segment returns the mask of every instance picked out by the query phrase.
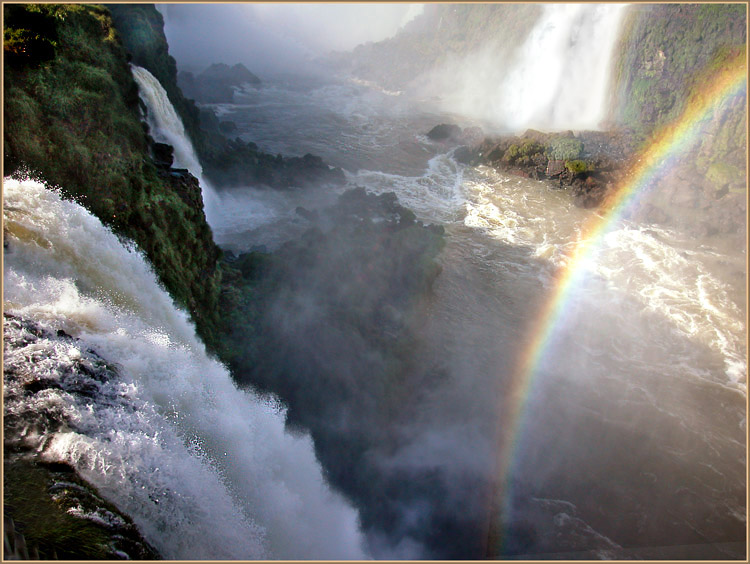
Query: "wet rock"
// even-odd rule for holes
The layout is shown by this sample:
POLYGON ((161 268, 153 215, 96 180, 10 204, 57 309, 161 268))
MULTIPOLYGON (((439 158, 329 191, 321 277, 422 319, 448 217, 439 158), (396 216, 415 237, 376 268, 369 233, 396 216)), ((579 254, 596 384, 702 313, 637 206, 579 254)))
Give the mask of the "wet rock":
POLYGON ((568 189, 576 205, 587 208, 596 207, 602 203, 611 188, 617 184, 617 179, 628 157, 634 151, 635 142, 631 133, 626 131, 606 132, 564 132, 546 133, 535 130, 527 130, 523 135, 486 138, 479 144, 461 154, 464 158, 472 153, 477 156, 471 164, 485 164, 513 175, 531 179, 552 181, 553 187, 568 189))
POLYGON ((157 167, 170 169, 174 161, 174 148, 170 145, 156 142, 152 144, 153 159, 157 167))
POLYGON ((454 152, 453 156, 456 161, 462 164, 473 164, 478 157, 478 152, 469 147, 464 145, 457 148, 454 152))
POLYGON ((33 321, 4 314, 4 480, 4 515, 6 534, 6 557, 67 560, 158 559, 159 555, 142 537, 131 518, 103 499, 95 487, 84 479, 67 462, 53 459, 46 452, 52 435, 62 432, 85 432, 85 427, 63 407, 68 402, 80 402, 89 405, 120 405, 135 410, 111 383, 119 378, 116 368, 61 330, 53 331, 33 321))
POLYGON ((183 71, 178 74, 178 84, 186 97, 191 98, 202 103, 233 103, 235 90, 243 86, 260 87, 262 81, 242 64, 231 66, 221 63, 215 63, 196 76, 189 72, 183 71))
POLYGON ((443 142, 451 140, 457 140, 461 137, 462 129, 458 126, 454 124, 440 124, 431 129, 427 134, 428 138, 433 141, 439 141, 443 142))
POLYGON ((560 175, 564 172, 565 168, 565 161, 561 160, 552 160, 552 159, 548 161, 546 171, 546 175, 551 178, 556 177, 560 175))

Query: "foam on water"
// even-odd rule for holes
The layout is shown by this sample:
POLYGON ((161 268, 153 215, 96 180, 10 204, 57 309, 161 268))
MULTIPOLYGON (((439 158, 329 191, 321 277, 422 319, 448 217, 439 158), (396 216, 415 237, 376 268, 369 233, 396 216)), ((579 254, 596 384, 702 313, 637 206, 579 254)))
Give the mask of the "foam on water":
POLYGON ((59 432, 50 437, 45 457, 69 462, 119 508, 130 514, 145 536, 166 558, 220 558, 224 559, 273 558, 363 558, 357 513, 325 484, 308 435, 292 436, 285 432, 284 413, 277 403, 236 388, 225 368, 207 355, 185 313, 175 308, 169 295, 160 287, 147 263, 134 248, 127 248, 95 218, 77 204, 67 202, 38 182, 4 179, 6 239, 4 301, 7 312, 42 323, 53 330, 61 329, 80 339, 80 344, 40 358, 39 371, 49 368, 88 347, 119 367, 120 381, 103 383, 111 388, 110 401, 99 404, 64 396, 48 397, 79 423, 77 432, 59 432))
POLYGON ((458 164, 447 154, 439 154, 430 159, 426 170, 422 175, 413 177, 368 170, 360 170, 355 174, 347 174, 347 180, 352 184, 365 186, 368 190, 378 194, 395 191, 401 204, 413 210, 418 217, 425 221, 447 223, 454 221, 461 212, 465 199, 463 192, 463 166, 458 164))
MULTIPOLYGON (((585 264, 590 273, 606 281, 606 287, 638 299, 646 311, 660 314, 681 334, 709 347, 723 357, 725 366, 724 374, 708 376, 716 382, 745 392, 747 380, 744 313, 745 304, 737 294, 734 276, 744 268, 742 260, 724 254, 711 247, 699 245, 668 229, 622 221, 621 226, 607 235, 602 249, 585 264)), ((534 256, 557 268, 568 259, 567 249, 573 244, 586 217, 596 212, 575 207, 565 192, 551 189, 546 183, 509 177, 485 167, 475 172, 465 171, 464 182, 466 196, 464 224, 508 244, 528 247, 534 256)), ((691 374, 705 376, 697 367, 692 367, 691 374)))

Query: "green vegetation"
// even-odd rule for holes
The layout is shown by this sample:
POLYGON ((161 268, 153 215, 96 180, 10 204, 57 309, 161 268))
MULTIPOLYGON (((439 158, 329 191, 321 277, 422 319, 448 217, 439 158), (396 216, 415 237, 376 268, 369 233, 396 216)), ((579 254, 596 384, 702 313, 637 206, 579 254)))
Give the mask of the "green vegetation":
POLYGON ((543 156, 545 148, 542 144, 535 140, 529 139, 525 139, 519 144, 511 144, 505 152, 503 156, 503 161, 516 165, 527 165, 538 164, 534 161, 538 161, 540 156, 543 156))
MULTIPOLYGON (((180 192, 188 189, 177 180, 160 177, 149 157, 149 141, 140 118, 138 91, 127 65, 127 55, 120 42, 106 8, 94 5, 46 5, 5 5, 5 36, 20 38, 5 47, 24 53, 32 52, 21 46, 23 37, 33 37, 25 31, 33 25, 55 38, 53 57, 15 57, 6 60, 5 77, 4 165, 6 174, 33 175, 61 188, 64 194, 82 204, 116 232, 135 241, 151 261, 161 281, 179 305, 191 313, 201 336, 211 348, 215 348, 218 323, 219 276, 215 266, 219 254, 200 206, 180 192)), ((33 34, 34 43, 42 40, 33 34)))
MULTIPOLYGON (((320 375, 321 384, 313 406, 328 394, 340 392, 340 374, 310 359, 312 354, 273 320, 274 306, 282 304, 295 320, 324 336, 342 355, 363 341, 382 355, 363 372, 372 376, 359 384, 361 409, 376 409, 384 422, 392 415, 394 396, 406 406, 411 388, 403 385, 411 372, 405 362, 414 339, 402 321, 440 270, 435 258, 443 244, 441 229, 418 224, 413 213, 397 204, 394 194, 372 197, 358 191, 343 197, 335 211, 327 212, 328 228, 315 227, 273 255, 258 253, 241 256, 236 263, 222 262, 202 209, 200 188, 193 176, 174 174, 156 166, 150 155, 152 141, 141 121, 138 92, 129 70, 127 46, 133 47, 133 61, 150 69, 175 97, 173 63, 168 57, 159 15, 152 6, 113 6, 121 29, 116 29, 107 9, 98 5, 5 5, 5 174, 38 176, 87 208, 115 232, 135 242, 146 255, 162 283, 179 306, 189 311, 206 346, 245 380, 273 390, 290 403, 304 390, 295 379, 299 365, 320 375), (307 288, 310 300, 320 300, 326 331, 316 328, 320 321, 304 315, 295 304, 299 288, 307 288), (390 400, 372 403, 372 397, 390 400), (365 274, 371 284, 360 283, 365 274)), ((6 442, 5 518, 14 520, 19 534, 45 558, 106 559, 115 556, 111 536, 87 519, 76 519, 69 509, 104 507, 95 490, 70 469, 51 469, 37 462, 36 454, 13 452, 6 442), (62 490, 51 491, 60 480, 67 480, 93 504, 62 490)), ((205 158, 219 171, 227 171, 247 182, 247 177, 300 183, 310 175, 328 179, 337 174, 316 157, 287 158, 260 153, 254 145, 227 140, 194 128, 205 158)), ((298 418, 326 440, 339 440, 304 417, 298 418)), ((151 559, 150 549, 129 545, 128 554, 151 559)), ((185 100, 186 124, 190 130, 191 103, 185 100)), ((362 444, 373 444, 379 437, 369 436, 362 444)))
POLYGON ((4 44, 5 63, 15 68, 26 66, 37 67, 44 62, 50 60, 54 55, 58 40, 56 29, 57 13, 43 11, 33 5, 27 10, 21 6, 8 6, 5 13, 4 44))
POLYGON ((114 26, 118 31, 123 45, 133 64, 145 68, 159 80, 179 116, 200 157, 206 157, 213 140, 201 131, 199 110, 193 101, 185 98, 177 85, 177 69, 175 59, 169 55, 167 42, 163 30, 164 24, 163 15, 151 4, 107 4, 114 26))
POLYGON ((634 5, 629 8, 617 50, 618 55, 615 61, 615 80, 617 91, 615 120, 633 129, 644 138, 656 128, 672 121, 680 114, 690 93, 701 85, 697 73, 711 66, 720 65, 734 49, 743 49, 746 42, 746 6, 742 4, 663 4, 659 5, 634 5))
MULTIPOLYGON (((681 4, 635 5, 629 7, 615 62, 616 103, 613 116, 614 121, 631 129, 642 143, 656 131, 674 122, 683 112, 693 96, 697 96, 724 71, 745 64, 747 4, 681 4)), ((746 166, 747 118, 744 95, 721 103, 706 124, 704 132, 679 164, 680 176, 691 179, 690 185, 663 183, 660 190, 649 197, 649 204, 655 211, 649 216, 705 234, 716 234, 737 239, 739 245, 745 246, 746 218, 746 166)))
POLYGON ((178 86, 176 61, 168 53, 168 46, 163 29, 163 17, 152 4, 108 4, 114 24, 133 63, 146 69, 158 79, 183 123, 202 165, 204 176, 217 186, 235 187, 239 185, 262 184, 276 188, 301 187, 323 184, 344 184, 343 173, 337 169, 332 170, 319 158, 312 156, 288 158, 261 152, 254 143, 228 139, 221 130, 220 123, 210 109, 199 109, 193 100, 187 99, 178 86))
POLYGON ((578 159, 581 155, 583 151, 583 144, 580 140, 570 137, 555 137, 547 145, 546 151, 549 158, 553 160, 571 160, 578 159))
MULTIPOLYGON (((119 559, 118 550, 138 559, 157 559, 158 555, 141 538, 131 520, 101 498, 89 484, 77 477, 72 468, 62 464, 40 464, 18 458, 10 460, 6 457, 4 464, 4 512, 6 519, 12 514, 14 531, 12 536, 17 544, 21 534, 30 552, 43 560, 56 559, 78 560, 82 559, 101 560, 119 559), (75 516, 75 514, 109 514, 117 524, 115 533, 108 527, 93 520, 75 516)), ((11 557, 6 551, 5 558, 11 557)))
POLYGON ((565 162, 565 166, 568 171, 573 174, 580 174, 585 172, 589 172, 593 170, 593 168, 590 163, 582 160, 577 159, 575 160, 569 160, 565 162))
MULTIPOLYGON (((61 189, 64 195, 81 203, 117 233, 134 241, 149 259, 160 280, 178 305, 191 313, 198 332, 210 350, 218 351, 220 274, 216 263, 220 255, 202 210, 200 189, 194 179, 160 175, 149 156, 149 139, 141 121, 138 92, 127 64, 127 57, 106 8, 94 5, 18 5, 4 5, 5 26, 4 169, 6 174, 37 177, 61 189)), ((53 496, 48 488, 55 476, 45 467, 18 459, 9 460, 6 450, 4 516, 15 521, 18 533, 44 557, 105 559, 117 557, 110 532, 85 519, 75 518, 64 504, 64 491, 53 496)), ((154 558, 153 552, 140 552, 134 544, 126 552, 144 558, 154 558)), ((96 496, 91 488, 69 472, 65 477, 96 496)), ((75 504, 85 503, 76 497, 75 504)))

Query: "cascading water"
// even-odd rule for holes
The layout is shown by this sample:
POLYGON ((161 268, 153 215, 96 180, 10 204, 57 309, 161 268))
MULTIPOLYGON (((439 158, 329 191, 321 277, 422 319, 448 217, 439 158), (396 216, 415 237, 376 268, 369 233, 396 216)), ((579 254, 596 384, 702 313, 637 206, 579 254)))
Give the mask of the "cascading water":
MULTIPOLYGON (((607 236, 568 305, 565 322, 527 395, 508 495, 507 554, 612 558, 741 559, 746 553, 746 260, 744 252, 657 226, 624 221, 607 236)), ((88 347, 119 364, 119 377, 106 382, 84 382, 88 396, 62 390, 37 397, 35 408, 60 413, 70 429, 49 433, 44 457, 66 461, 137 522, 145 537, 166 557, 213 558, 359 558, 361 553, 355 512, 325 488, 308 438, 284 435, 283 411, 273 403, 236 389, 224 369, 206 356, 184 314, 175 309, 139 255, 126 249, 90 215, 34 182, 6 181, 5 310, 77 336, 81 341, 45 338, 5 356, 14 366, 34 362, 34 371, 52 379, 77 362, 91 362, 88 347)), ((384 442, 364 445, 379 481, 356 465, 339 444, 316 443, 328 471, 356 490, 370 549, 377 557, 401 559, 456 554, 486 532, 480 497, 491 474, 498 403, 535 306, 544 299, 587 217, 597 212, 574 207, 568 195, 543 183, 458 164, 442 144, 429 142, 421 133, 454 116, 424 112, 426 107, 354 84, 301 92, 278 85, 247 93, 245 103, 221 107, 243 137, 268 150, 317 154, 349 171, 348 182, 379 193, 392 191, 423 220, 442 223, 447 230, 442 265, 419 329, 423 345, 415 348, 407 408, 385 423, 359 413, 331 422, 354 436, 362 427, 384 430, 384 442), (395 509, 383 522, 365 518, 386 498, 395 509), (375 491, 377 482, 393 487, 375 491)), ((513 60, 478 59, 438 90, 448 110, 508 129, 596 127, 604 112, 606 65, 623 11, 619 6, 548 6, 513 60)), ((317 205, 310 193, 262 193, 246 187, 221 196, 234 207, 233 248, 240 252, 293 238, 288 227, 309 228, 293 210, 317 205), (259 207, 283 218, 274 223, 259 207)), ((178 154, 184 135, 158 137, 170 127, 152 122, 153 135, 175 146, 178 165, 192 167, 178 154)), ((23 328, 8 322, 6 342, 24 343, 23 328)), ((299 337, 307 340, 336 327, 324 321, 299 337)), ((316 414, 302 387, 296 410, 316 414)), ((167 114, 168 103, 149 112, 151 120, 167 114)), ((24 405, 6 401, 6 411, 23 413, 24 405)), ((347 354, 325 360, 345 365, 347 354)), ((154 83, 141 91, 164 92, 154 83)), ((347 392, 357 393, 356 374, 347 392)))
POLYGON ((611 56, 618 36, 625 5, 547 4, 523 44, 517 47, 503 44, 490 46, 465 58, 440 72, 431 87, 441 93, 441 109, 473 118, 505 131, 520 131, 530 127, 546 130, 585 129, 598 129, 608 110, 608 93, 611 56))
MULTIPOLYGON (((52 331, 63 330, 79 341, 39 339, 35 343, 6 351, 6 367, 33 363, 32 373, 39 378, 62 379, 69 376, 65 367, 77 362, 90 363, 90 348, 118 367, 119 379, 100 382, 84 371, 76 385, 87 393, 74 394, 65 383, 35 396, 34 411, 53 413, 65 424, 39 439, 44 459, 69 463, 110 501, 132 517, 146 539, 166 558, 192 559, 317 558, 363 558, 356 512, 326 486, 308 436, 291 436, 285 432, 284 412, 276 402, 236 388, 224 366, 208 357, 185 313, 177 310, 140 253, 125 246, 91 214, 35 181, 4 179, 6 244, 4 271, 4 311, 41 324, 52 331)), ((23 342, 23 329, 6 322, 6 341, 23 342)), ((22 415, 29 407, 22 402, 5 401, 6 413, 22 415)))
POLYGON ((503 101, 502 121, 515 130, 525 127, 544 127, 548 129, 596 129, 605 116, 611 57, 625 5, 607 5, 589 6, 582 4, 545 5, 545 11, 520 50, 520 55, 501 87, 500 97, 503 101))
POLYGON ((205 212, 208 223, 215 229, 219 227, 220 221, 219 211, 220 207, 218 196, 214 189, 203 176, 203 170, 191 142, 187 136, 184 126, 171 103, 166 92, 160 83, 148 70, 131 64, 132 74, 138 85, 141 99, 148 109, 146 118, 151 134, 156 141, 171 145, 174 149, 174 160, 176 166, 187 169, 192 175, 198 178, 202 191, 205 212))
MULTIPOLYGON (((747 380, 745 254, 714 238, 698 240, 678 230, 624 220, 606 236, 566 310, 565 323, 528 394, 510 497, 508 554, 536 555, 569 551, 574 557, 691 559, 703 543, 716 542, 704 553, 735 558, 745 550, 745 403, 747 380)), ((468 502, 490 470, 485 458, 493 455, 487 428, 496 420, 509 369, 529 336, 523 333, 538 303, 547 295, 587 219, 599 212, 575 207, 568 193, 541 182, 458 164, 445 144, 431 142, 421 133, 456 116, 430 113, 423 103, 392 99, 359 85, 300 92, 269 84, 238 105, 222 106, 223 118, 237 122, 240 134, 262 146, 315 151, 329 162, 348 168, 348 183, 377 193, 392 192, 422 220, 446 226, 446 246, 440 258, 443 269, 434 286, 428 315, 419 329, 427 350, 413 369, 427 373, 409 402, 409 412, 393 427, 405 439, 394 448, 368 451, 383 473, 403 488, 395 494, 401 513, 382 527, 392 537, 371 549, 378 558, 417 558, 444 554, 458 544, 457 535, 473 527, 460 520, 472 511, 468 502), (437 476, 448 492, 418 498, 406 485, 415 477, 437 476), (433 541, 436 522, 453 532, 433 541), (347 112, 359 102, 367 103, 372 112, 347 112), (432 364, 444 370, 440 377, 429 371, 432 364), (451 509, 443 511, 441 503, 447 496, 451 509), (295 128, 286 126, 293 111, 295 128)), ((233 243, 241 253, 264 241, 269 223, 250 219, 233 243)), ((278 207, 313 206, 296 193, 279 194, 278 207)), ((249 189, 237 195, 235 210, 252 209, 259 197, 249 189)), ((302 401, 292 409, 307 409, 302 401)))

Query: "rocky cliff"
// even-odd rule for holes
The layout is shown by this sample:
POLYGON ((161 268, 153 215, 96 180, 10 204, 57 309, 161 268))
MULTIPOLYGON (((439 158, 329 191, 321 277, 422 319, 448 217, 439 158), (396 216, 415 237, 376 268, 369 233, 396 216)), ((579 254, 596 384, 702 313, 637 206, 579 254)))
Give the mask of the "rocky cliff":
POLYGON ((220 277, 215 266, 219 254, 200 204, 200 189, 194 178, 184 174, 171 174, 159 170, 151 157, 151 143, 141 118, 137 87, 128 68, 129 57, 107 9, 92 5, 9 5, 4 7, 5 25, 4 174, 37 174, 50 185, 60 186, 64 194, 82 204, 116 232, 132 240, 142 249, 176 302, 190 312, 202 337, 210 344, 215 342, 220 277), (193 250, 187 257, 182 253, 183 245, 193 250))
MULTIPOLYGON (((492 139, 456 153, 463 162, 491 164, 509 172, 552 181, 557 185, 567 186, 579 205, 598 206, 616 178, 615 169, 627 167, 627 159, 661 129, 681 116, 688 100, 711 77, 746 51, 746 5, 735 4, 635 4, 627 8, 613 59, 612 93, 609 116, 603 132, 555 133, 529 132, 525 134, 492 139), (565 137, 576 137, 581 147, 576 156, 555 159, 553 143, 565 137)), ((539 5, 433 5, 391 39, 358 47, 352 53, 335 55, 331 61, 340 71, 383 84, 394 90, 417 89, 423 78, 443 66, 450 57, 459 59, 480 52, 491 52, 493 57, 484 61, 513 61, 515 49, 525 40, 540 14, 539 5)), ((700 236, 724 237, 745 246, 746 185, 746 111, 744 96, 729 101, 716 111, 701 138, 660 181, 659 187, 642 200, 633 218, 681 228, 700 236)), ((573 71, 567 80, 578 79, 573 71)))
MULTIPOLYGON (((142 122, 137 88, 130 73, 127 53, 106 7, 90 5, 18 5, 4 5, 5 94, 4 99, 4 174, 40 177, 51 186, 59 186, 64 195, 81 203, 117 233, 132 241, 145 253, 158 276, 177 304, 189 311, 203 340, 215 351, 218 342, 220 274, 216 264, 221 252, 215 245, 202 208, 200 187, 194 177, 154 162, 149 136, 142 122)), ((46 343, 69 337, 48 335, 27 320, 10 320, 5 322, 5 462, 4 519, 14 532, 8 538, 16 555, 74 559, 151 558, 158 556, 141 538, 129 518, 104 502, 94 488, 75 474, 71 467, 44 463, 33 444, 28 446, 29 428, 51 425, 57 420, 49 414, 15 410, 10 417, 8 407, 35 393, 51 393, 59 389, 73 394, 87 391, 68 389, 79 368, 84 374, 90 367, 60 367, 60 381, 40 379, 32 364, 9 364, 13 351, 33 340, 46 343), (21 332, 20 338, 11 337, 16 329, 21 332)), ((104 368, 101 377, 116 377, 104 368)))
MULTIPOLYGON (((414 215, 387 196, 378 198, 356 191, 344 197, 336 210, 299 210, 311 223, 311 230, 276 254, 257 253, 223 261, 202 208, 201 187, 191 174, 171 168, 171 147, 153 142, 142 119, 143 108, 128 63, 143 65, 160 79, 215 178, 251 184, 256 181, 283 188, 327 181, 343 182, 343 175, 312 155, 289 158, 261 153, 253 146, 202 129, 199 109, 183 96, 176 83, 176 69, 164 39, 161 17, 153 6, 43 5, 4 5, 5 94, 4 161, 6 175, 39 177, 88 209, 115 232, 142 250, 176 303, 190 313, 198 333, 210 351, 232 366, 238 379, 258 385, 253 375, 261 361, 276 368, 262 385, 292 402, 301 390, 284 386, 295 367, 276 355, 258 354, 267 339, 284 337, 268 331, 270 306, 294 293, 303 275, 331 285, 336 292, 323 308, 355 331, 357 341, 373 343, 394 360, 383 371, 402 365, 391 337, 376 328, 381 315, 393 318, 392 334, 407 335, 403 318, 438 273, 435 258, 442 246, 441 230, 416 223, 414 215), (383 282, 367 291, 367 304, 347 293, 365 268, 383 282), (394 249, 386 257, 378 253, 385 243, 394 249), (337 251, 342 243, 350 245, 343 255, 337 251), (337 277, 325 276, 335 268, 337 277)), ((5 321, 5 512, 7 556, 80 559, 155 558, 159 555, 140 537, 130 518, 102 500, 99 492, 67 466, 44 463, 39 453, 43 446, 29 442, 38 426, 70 425, 60 415, 37 412, 26 405, 35 393, 78 395, 96 402, 95 382, 117 379, 116 359, 103 359, 91 350, 81 351, 81 362, 69 366, 56 361, 53 354, 58 344, 83 347, 68 335, 50 333, 32 320, 8 317, 5 321), (54 379, 34 370, 40 360, 52 365, 54 379), (39 354, 31 359, 13 353, 29 346, 39 354), (11 405, 19 407, 10 415, 6 408, 11 405)), ((297 350, 293 360, 305 363, 306 350, 297 350)), ((310 368, 326 375, 327 366, 307 363, 310 368)))
MULTIPOLYGON (((615 96, 612 112, 613 123, 632 130, 637 139, 647 140, 650 135, 677 118, 684 109, 690 96, 701 89, 703 84, 733 60, 745 57, 747 6, 738 4, 662 4, 664 5, 632 5, 625 20, 614 63, 615 73, 614 80, 615 96)), ((716 112, 700 140, 662 180, 658 189, 642 202, 635 218, 680 227, 699 235, 727 237, 744 248, 746 229, 746 168, 747 128, 746 95, 727 102, 716 112)))
MULTIPOLYGON (((318 157, 311 155, 306 159, 273 155, 259 151, 254 143, 228 137, 232 132, 231 126, 223 131, 211 108, 198 108, 194 100, 188 99, 178 85, 178 74, 175 61, 169 54, 162 16, 152 4, 113 4, 108 6, 124 46, 134 63, 145 68, 159 80, 182 121, 200 159, 204 174, 216 187, 233 187, 239 185, 265 185, 275 188, 310 187, 325 184, 342 185, 344 180, 342 171, 328 166, 318 157)), ((219 78, 222 84, 211 91, 224 89, 224 93, 239 81, 255 82, 260 80, 251 73, 218 64, 208 73, 206 82, 219 78)), ((209 101, 220 101, 212 97, 209 101)))

